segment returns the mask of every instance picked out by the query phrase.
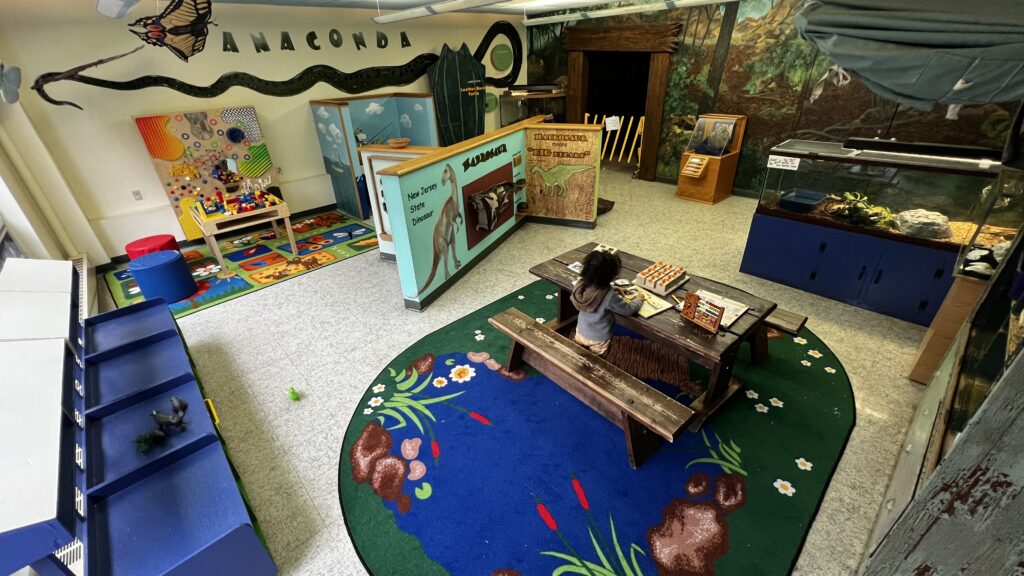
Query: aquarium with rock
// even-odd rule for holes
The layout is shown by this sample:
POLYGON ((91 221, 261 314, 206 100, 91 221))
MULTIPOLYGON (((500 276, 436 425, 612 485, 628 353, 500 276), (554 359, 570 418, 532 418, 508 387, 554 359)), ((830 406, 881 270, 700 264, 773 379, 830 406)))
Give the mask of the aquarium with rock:
POLYGON ((1024 225, 1024 172, 1010 169, 1004 169, 996 182, 984 188, 973 233, 961 252, 957 268, 959 274, 985 279, 991 277, 997 267, 1005 258, 1009 249, 1024 225))
POLYGON ((986 191, 995 189, 1000 172, 997 153, 986 159, 846 148, 843 143, 800 140, 788 140, 772 148, 758 212, 880 235, 909 239, 928 244, 958 247, 971 241, 978 229, 977 214, 986 197, 986 191))

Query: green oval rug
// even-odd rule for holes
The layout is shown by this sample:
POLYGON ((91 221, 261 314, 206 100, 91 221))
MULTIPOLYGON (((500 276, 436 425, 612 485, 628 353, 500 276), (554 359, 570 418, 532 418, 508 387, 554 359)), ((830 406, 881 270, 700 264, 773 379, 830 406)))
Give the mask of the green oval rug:
MULTIPOLYGON (((745 346, 734 373, 745 385, 699 434, 689 433, 663 447, 637 470, 629 469, 622 431, 535 371, 510 374, 499 368, 507 353, 508 340, 489 325, 486 319, 512 306, 540 319, 555 316, 554 285, 539 280, 429 335, 399 355, 369 386, 346 431, 339 467, 340 499, 348 531, 368 572, 377 576, 398 574, 638 576, 647 575, 740 575, 789 573, 797 557, 855 422, 854 399, 848 378, 835 356, 812 332, 770 340, 770 360, 757 368, 749 365, 745 346)), ((652 382, 669 395, 680 390, 652 382)), ((707 378, 694 370, 692 379, 707 378)))

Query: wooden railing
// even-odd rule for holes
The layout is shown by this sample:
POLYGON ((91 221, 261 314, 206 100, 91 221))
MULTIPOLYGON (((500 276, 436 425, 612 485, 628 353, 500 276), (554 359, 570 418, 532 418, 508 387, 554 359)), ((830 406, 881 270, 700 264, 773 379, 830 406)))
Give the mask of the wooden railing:
MULTIPOLYGON (((636 117, 632 116, 626 117, 620 116, 620 129, 611 131, 604 129, 601 160, 608 162, 622 162, 624 155, 626 164, 633 163, 633 154, 636 154, 636 163, 639 165, 645 120, 644 116, 636 117)), ((604 125, 606 115, 584 113, 584 124, 604 125)))

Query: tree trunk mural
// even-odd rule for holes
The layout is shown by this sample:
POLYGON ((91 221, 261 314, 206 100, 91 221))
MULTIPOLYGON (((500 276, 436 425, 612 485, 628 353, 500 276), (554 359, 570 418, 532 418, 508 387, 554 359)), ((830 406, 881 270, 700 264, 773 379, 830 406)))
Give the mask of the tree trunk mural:
POLYGON ((706 96, 698 107, 699 113, 706 113, 715 111, 715 107, 722 80, 731 43, 733 31, 739 10, 739 3, 731 2, 726 4, 719 31, 718 38, 707 79, 708 91, 706 96))

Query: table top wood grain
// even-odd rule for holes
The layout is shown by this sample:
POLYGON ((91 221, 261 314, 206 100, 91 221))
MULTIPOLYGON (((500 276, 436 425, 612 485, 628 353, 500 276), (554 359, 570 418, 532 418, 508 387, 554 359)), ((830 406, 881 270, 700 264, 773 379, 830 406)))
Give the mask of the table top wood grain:
MULTIPOLYGON (((730 326, 712 334, 684 320, 676 310, 667 310, 647 319, 638 316, 618 316, 617 320, 620 325, 650 338, 685 349, 696 356, 695 360, 705 359, 708 365, 719 361, 749 336, 776 307, 775 303, 728 285, 695 275, 689 274, 690 279, 672 293, 663 297, 673 304, 672 294, 681 298, 684 292, 703 290, 734 300, 748 306, 748 310, 730 326)), ((597 247, 597 243, 589 243, 532 267, 529 271, 534 275, 550 281, 563 290, 570 291, 579 275, 569 269, 567 265, 577 262, 582 263, 587 254, 597 247)), ((632 282, 638 272, 650 266, 654 261, 619 250, 622 268, 618 277, 632 282)))

